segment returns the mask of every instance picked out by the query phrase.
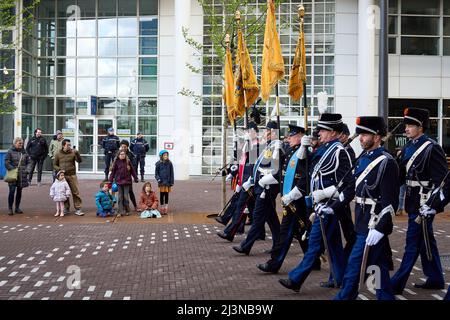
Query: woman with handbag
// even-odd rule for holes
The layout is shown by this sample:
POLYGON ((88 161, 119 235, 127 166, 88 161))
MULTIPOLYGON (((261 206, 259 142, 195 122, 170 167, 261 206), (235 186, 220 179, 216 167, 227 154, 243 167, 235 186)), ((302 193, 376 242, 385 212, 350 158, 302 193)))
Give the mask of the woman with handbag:
POLYGON ((20 205, 22 194, 22 189, 29 186, 28 177, 28 168, 30 160, 28 155, 23 147, 24 143, 23 139, 19 137, 16 137, 13 142, 13 146, 8 151, 5 157, 5 166, 7 170, 7 173, 4 180, 8 183, 9 187, 8 205, 9 209, 9 215, 13 215, 15 213, 19 214, 24 212, 20 209, 20 205), (13 211, 14 197, 15 195, 15 211, 13 211))

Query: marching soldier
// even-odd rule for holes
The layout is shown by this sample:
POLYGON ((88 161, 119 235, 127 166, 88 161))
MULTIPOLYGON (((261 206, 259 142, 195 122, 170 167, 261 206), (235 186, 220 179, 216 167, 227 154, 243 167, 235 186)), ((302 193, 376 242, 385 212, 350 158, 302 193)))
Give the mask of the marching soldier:
POLYGON ((131 141, 130 147, 130 151, 134 153, 136 157, 135 164, 136 174, 138 171, 138 166, 140 166, 141 183, 142 182, 144 182, 145 166, 145 160, 146 154, 149 150, 149 145, 147 141, 143 138, 143 136, 141 132, 137 132, 137 137, 131 141))
POLYGON ((326 246, 328 247, 330 269, 334 280, 338 286, 341 284, 345 266, 344 256, 338 219, 334 213, 344 204, 348 203, 354 198, 354 190, 348 189, 338 194, 336 186, 343 178, 346 185, 351 185, 354 181, 353 177, 347 173, 351 168, 351 159, 338 138, 342 128, 342 116, 338 114, 331 114, 323 113, 317 124, 322 145, 311 156, 311 170, 310 181, 313 200, 315 204, 315 211, 317 216, 313 224, 309 238, 308 249, 301 263, 288 273, 289 279, 279 279, 280 284, 287 288, 298 292, 311 271, 314 263, 326 246))
POLYGON ((341 134, 339 138, 340 141, 344 146, 351 159, 353 165, 355 163, 356 155, 355 157, 355 152, 351 146, 351 144, 350 146, 351 140, 349 141, 350 132, 348 127, 347 124, 343 123, 343 126, 341 134))
POLYGON ((398 167, 394 159, 381 145, 382 137, 387 134, 384 119, 380 117, 359 117, 356 121, 357 125, 356 129, 364 153, 360 158, 355 169, 354 176, 357 180, 354 186, 348 186, 348 188, 355 188, 356 192, 355 222, 356 236, 356 241, 351 252, 345 271, 342 288, 334 299, 341 300, 357 299, 360 274, 366 276, 366 266, 377 266, 380 271, 380 280, 376 289, 376 295, 379 300, 394 300, 389 277, 389 254, 388 235, 392 233, 393 228, 392 217, 397 209, 399 185, 398 176, 398 167))
POLYGON ((105 159, 105 171, 104 169, 105 176, 105 180, 108 180, 109 170, 110 170, 110 166, 115 157, 117 152, 119 149, 120 145, 120 141, 118 137, 114 134, 114 129, 109 127, 108 131, 108 135, 102 140, 102 148, 104 149, 105 159))
MULTIPOLYGON (((306 178, 306 159, 299 160, 298 152, 302 159, 302 153, 305 153, 310 144, 311 137, 304 136, 305 128, 289 124, 288 133, 289 149, 287 149, 282 168, 282 174, 280 191, 282 204, 284 208, 280 231, 280 240, 275 246, 271 253, 271 257, 266 263, 256 265, 261 271, 273 273, 277 273, 283 262, 291 245, 294 236, 297 238, 304 253, 306 253, 308 248, 308 243, 305 232, 310 231, 311 224, 308 218, 305 201, 307 179, 306 178)), ((320 259, 317 257, 314 269, 320 269, 320 259)))
POLYGON ((435 214, 443 211, 443 204, 438 193, 433 193, 442 182, 448 171, 445 154, 441 146, 426 136, 424 132, 429 128, 429 114, 426 109, 408 108, 404 110, 405 134, 410 140, 403 149, 399 160, 401 184, 406 182, 407 187, 405 199, 405 210, 408 214, 408 229, 406 235, 406 243, 404 255, 399 269, 390 280, 395 294, 401 294, 405 287, 411 271, 420 253, 423 272, 427 278, 426 282, 422 284, 415 284, 415 288, 430 289, 444 289, 444 281, 440 259, 436 241, 433 232, 433 222, 435 214))
POLYGON ((241 187, 236 183, 235 185, 234 181, 237 181, 238 172, 239 166, 236 160, 234 163, 229 165, 226 171, 227 175, 225 180, 228 182, 232 181, 231 183, 234 191, 235 191, 225 207, 223 209, 224 213, 214 218, 216 221, 226 226, 231 219, 235 210, 237 202, 240 194, 236 191, 239 191, 241 187))
POLYGON ((233 249, 239 253, 248 255, 254 243, 261 235, 264 231, 264 224, 267 222, 272 233, 273 244, 272 249, 279 240, 280 227, 280 223, 277 216, 275 200, 279 191, 279 186, 274 174, 278 174, 279 168, 279 163, 281 148, 281 142, 278 138, 278 124, 274 121, 270 121, 267 125, 267 146, 258 158, 253 169, 253 176, 250 176, 246 183, 243 184, 243 188, 249 190, 250 186, 254 186, 253 191, 255 198, 255 207, 253 211, 253 219, 251 227, 245 240, 238 246, 233 246, 233 249))
POLYGON ((258 129, 256 123, 252 122, 249 122, 248 127, 248 135, 241 154, 240 161, 237 174, 236 197, 237 200, 232 217, 232 222, 225 228, 223 232, 218 232, 217 235, 223 239, 232 242, 236 233, 244 227, 246 216, 245 208, 248 208, 249 212, 253 212, 254 203, 254 199, 252 191, 249 184, 243 183, 252 175, 254 162, 259 155, 259 142, 257 137, 258 129))

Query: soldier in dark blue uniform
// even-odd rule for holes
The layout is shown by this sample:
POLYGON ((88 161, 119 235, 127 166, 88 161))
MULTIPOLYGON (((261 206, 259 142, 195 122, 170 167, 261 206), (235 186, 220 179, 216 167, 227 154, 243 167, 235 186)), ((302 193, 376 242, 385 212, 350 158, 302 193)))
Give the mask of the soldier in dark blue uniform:
POLYGON ((411 271, 420 253, 423 272, 427 278, 424 284, 414 284, 416 288, 431 289, 444 289, 444 281, 440 259, 436 241, 433 232, 433 222, 435 214, 443 211, 442 203, 438 197, 432 196, 434 190, 440 185, 448 170, 445 154, 441 146, 423 134, 429 126, 429 113, 426 109, 407 108, 404 112, 405 133, 410 140, 403 149, 399 161, 401 183, 406 183, 407 187, 405 199, 405 210, 408 214, 408 229, 406 235, 406 241, 405 252, 399 269, 391 279, 393 289, 396 294, 401 294, 405 287, 411 271), (431 256, 427 255, 426 246, 422 223, 426 223, 431 256))
MULTIPOLYGON (((304 136, 305 128, 289 124, 288 133, 289 148, 287 149, 283 159, 281 184, 280 191, 283 208, 283 216, 280 229, 280 240, 275 246, 271 253, 271 258, 265 263, 256 265, 261 271, 273 273, 277 273, 281 266, 287 254, 295 235, 304 253, 306 253, 308 248, 308 242, 306 238, 306 232, 310 230, 311 225, 307 211, 305 201, 307 178, 306 172, 307 168, 305 159, 300 160, 297 153, 305 153, 310 144, 311 137, 304 136)), ((320 269, 320 259, 317 257, 314 269, 320 269)))
POLYGON ((245 211, 246 207, 250 213, 253 211, 255 200, 254 201, 253 189, 249 183, 246 183, 253 173, 253 167, 259 155, 259 142, 257 137, 258 129, 256 123, 252 122, 249 122, 248 127, 248 137, 246 137, 246 141, 242 150, 237 175, 236 195, 237 200, 232 217, 232 222, 225 228, 223 232, 218 232, 217 235, 222 238, 231 242, 233 241, 234 237, 238 231, 243 231, 243 229, 247 215, 245 211))
POLYGON ((136 157, 135 164, 136 164, 135 168, 136 174, 138 171, 138 166, 140 166, 141 183, 142 182, 144 182, 145 166, 145 160, 146 154, 149 150, 149 146, 148 142, 144 139, 142 134, 143 133, 139 132, 137 134, 137 138, 131 141, 130 148, 130 150, 134 153, 136 157))
POLYGON ((335 298, 337 300, 353 300, 357 298, 360 273, 362 268, 367 270, 367 266, 378 266, 379 273, 374 276, 379 276, 376 291, 377 298, 381 300, 394 300, 389 277, 389 254, 388 235, 392 233, 393 226, 392 218, 398 206, 399 181, 398 176, 398 166, 395 160, 381 145, 382 137, 386 135, 386 126, 383 117, 358 117, 357 122, 356 132, 360 134, 359 139, 364 153, 359 159, 353 176, 357 179, 354 186, 347 186, 347 188, 356 188, 355 220, 356 240, 350 255, 345 272, 342 288, 335 298), (367 260, 363 262, 364 252, 367 260))
MULTIPOLYGON (((215 218, 216 221, 226 226, 232 218, 234 211, 235 211, 237 202, 238 202, 239 194, 237 190, 242 187, 236 183, 234 188, 234 192, 232 196, 226 206, 222 209, 223 213, 216 217, 215 218)), ((234 163, 230 164, 226 170, 227 175, 225 181, 228 182, 232 181, 237 181, 238 179, 239 166, 236 160, 234 163)), ((232 182, 233 186, 234 182, 232 182)))
POLYGON ((248 255, 255 241, 259 238, 264 231, 264 224, 267 222, 272 233, 273 244, 272 249, 278 241, 280 230, 280 223, 277 214, 275 200, 279 191, 278 180, 274 177, 278 174, 279 168, 279 162, 282 144, 278 137, 277 123, 273 120, 267 124, 268 134, 267 145, 258 158, 254 166, 252 176, 243 184, 243 188, 249 190, 252 185, 255 198, 255 207, 253 211, 253 219, 251 227, 245 240, 238 246, 232 246, 235 251, 248 255))
POLYGON ((341 284, 345 266, 344 256, 340 231, 337 215, 341 206, 349 203, 354 198, 354 190, 348 189, 340 193, 336 190, 336 186, 345 176, 344 185, 350 185, 355 182, 351 174, 346 174, 351 168, 351 159, 338 138, 342 128, 342 116, 338 114, 329 114, 323 113, 317 124, 322 145, 311 155, 310 164, 310 180, 312 195, 315 206, 316 217, 309 237, 308 250, 300 264, 290 272, 287 279, 280 279, 280 284, 297 292, 310 273, 316 260, 324 249, 322 230, 325 234, 330 258, 329 263, 337 286, 341 284), (320 229, 322 222, 324 230, 320 229))
POLYGON ((115 135, 114 136, 114 131, 113 127, 108 129, 108 134, 102 141, 102 148, 104 149, 105 159, 105 171, 104 169, 105 176, 105 180, 108 180, 108 178, 111 162, 113 161, 120 146, 120 142, 119 138, 115 135))

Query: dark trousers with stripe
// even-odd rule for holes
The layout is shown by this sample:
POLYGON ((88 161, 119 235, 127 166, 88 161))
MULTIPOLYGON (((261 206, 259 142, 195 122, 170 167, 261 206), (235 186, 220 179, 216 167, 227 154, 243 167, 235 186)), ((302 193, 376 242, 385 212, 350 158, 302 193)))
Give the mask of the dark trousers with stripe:
POLYGON ((248 192, 241 190, 236 204, 231 223, 227 225, 228 226, 224 229, 224 233, 232 240, 238 231, 242 231, 243 233, 246 217, 245 210, 246 206, 251 213, 253 211, 255 202, 253 192, 252 194, 253 189, 251 188, 248 192))

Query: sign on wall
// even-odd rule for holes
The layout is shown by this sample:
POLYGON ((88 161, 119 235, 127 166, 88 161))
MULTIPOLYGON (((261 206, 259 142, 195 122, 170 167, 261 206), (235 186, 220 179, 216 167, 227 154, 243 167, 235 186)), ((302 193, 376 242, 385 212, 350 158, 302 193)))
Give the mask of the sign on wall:
POLYGON ((169 150, 173 150, 174 144, 173 142, 164 142, 164 149, 169 150))

